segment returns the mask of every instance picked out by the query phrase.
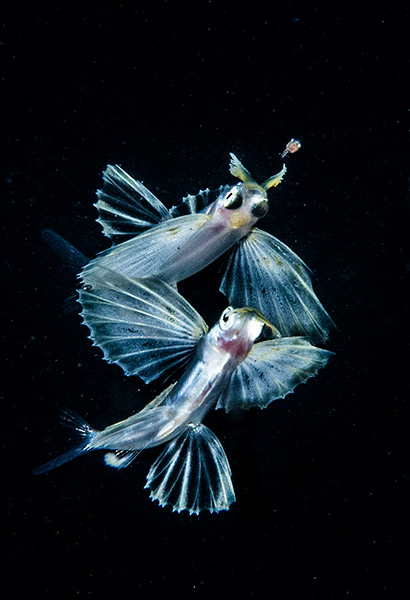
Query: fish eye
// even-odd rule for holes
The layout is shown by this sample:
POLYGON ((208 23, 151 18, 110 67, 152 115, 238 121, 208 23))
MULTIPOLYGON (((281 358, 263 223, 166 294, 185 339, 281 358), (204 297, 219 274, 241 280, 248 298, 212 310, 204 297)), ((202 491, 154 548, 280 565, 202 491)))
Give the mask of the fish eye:
POLYGON ((267 214, 268 210, 268 202, 264 199, 261 200, 256 203, 251 207, 251 214, 257 218, 261 218, 265 216, 267 214))
POLYGON ((219 321, 219 325, 222 330, 225 330, 229 328, 231 318, 231 314, 233 310, 233 306, 228 306, 224 311, 221 316, 219 321))
POLYGON ((225 208, 231 210, 240 208, 243 202, 243 198, 241 192, 237 190, 233 189, 228 192, 223 203, 225 208))

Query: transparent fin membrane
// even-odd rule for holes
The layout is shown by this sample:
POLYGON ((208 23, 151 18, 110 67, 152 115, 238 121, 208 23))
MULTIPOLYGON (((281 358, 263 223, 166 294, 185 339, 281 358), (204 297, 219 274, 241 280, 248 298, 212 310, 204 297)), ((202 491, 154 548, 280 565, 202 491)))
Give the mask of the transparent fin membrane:
POLYGON ((119 166, 108 165, 103 174, 104 187, 97 192, 98 201, 95 205, 99 215, 97 221, 102 225, 104 234, 111 239, 113 243, 121 242, 140 233, 161 222, 170 218, 170 213, 158 198, 153 194, 140 182, 132 178, 119 166))
POLYGON ((180 512, 186 510, 191 514, 198 514, 205 509, 212 513, 229 509, 230 504, 235 501, 235 495, 231 479, 231 472, 228 460, 221 444, 214 434, 205 425, 192 425, 183 433, 169 443, 151 467, 147 477, 146 488, 150 489, 150 496, 152 500, 158 500, 160 506, 171 505, 174 511, 180 512))

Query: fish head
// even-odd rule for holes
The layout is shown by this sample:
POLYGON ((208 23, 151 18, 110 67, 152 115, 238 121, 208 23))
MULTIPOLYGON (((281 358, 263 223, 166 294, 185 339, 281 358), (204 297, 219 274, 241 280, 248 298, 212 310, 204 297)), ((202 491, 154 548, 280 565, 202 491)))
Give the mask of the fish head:
POLYGON ((229 222, 230 226, 234 229, 245 227, 252 227, 258 220, 266 215, 268 211, 268 200, 266 191, 255 183, 239 183, 235 185, 227 187, 222 191, 216 202, 215 209, 215 213, 219 213, 223 218, 229 222))
POLYGON ((230 170, 231 174, 239 179, 242 182, 232 186, 228 186, 224 188, 215 203, 213 211, 219 214, 223 219, 228 221, 230 225, 233 229, 246 228, 250 229, 258 220, 267 214, 269 206, 268 202, 267 191, 272 187, 276 187, 282 180, 286 172, 285 164, 280 172, 267 179, 262 183, 258 184, 247 169, 243 165, 235 155, 231 153, 230 170))
POLYGON ((235 309, 229 305, 223 312, 218 322, 212 329, 210 333, 213 334, 214 344, 219 351, 223 351, 228 353, 234 358, 240 361, 246 358, 254 343, 262 339, 270 339, 281 337, 280 333, 277 328, 266 319, 259 310, 250 307, 246 307, 235 309))

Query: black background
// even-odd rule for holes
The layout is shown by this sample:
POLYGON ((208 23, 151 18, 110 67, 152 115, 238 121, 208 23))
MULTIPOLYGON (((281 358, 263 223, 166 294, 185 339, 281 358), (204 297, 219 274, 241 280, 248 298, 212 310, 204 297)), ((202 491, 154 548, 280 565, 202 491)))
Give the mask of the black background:
MULTIPOLYGON (((404 1, 367 11, 337 2, 300 8, 296 3, 220 2, 176 3, 103 1, 24 8, 16 3, 3 28, 6 146, 2 221, 4 326, 2 432, 5 501, 2 528, 7 557, 1 588, 11 583, 14 597, 147 597, 159 593, 184 597, 275 598, 363 598, 375 593, 395 599, 398 588, 409 585, 408 566, 410 447, 408 313, 409 270, 409 17, 404 1), (336 352, 326 369, 291 396, 263 410, 234 415, 212 412, 206 421, 224 445, 232 467, 237 500, 228 513, 193 517, 157 507, 143 488, 146 474, 158 451, 146 451, 129 468, 118 472, 105 467, 100 454, 90 455, 40 478, 30 471, 68 445, 58 417, 61 406, 74 408, 98 428, 125 417, 153 398, 160 388, 125 378, 118 367, 106 365, 91 344, 77 314, 64 311, 64 300, 73 292, 76 275, 53 255, 41 239, 42 228, 54 229, 90 256, 107 246, 92 207, 106 163, 117 163, 141 180, 170 207, 187 193, 233 181, 228 172, 229 152, 234 151, 259 181, 281 169, 280 153, 291 136, 301 138, 303 149, 289 160, 286 181, 271 193, 270 213, 260 225, 294 249, 314 271, 314 289, 337 324, 327 347, 336 352)), ((216 292, 220 265, 215 264, 180 287, 210 324, 216 320, 227 302, 216 292)))

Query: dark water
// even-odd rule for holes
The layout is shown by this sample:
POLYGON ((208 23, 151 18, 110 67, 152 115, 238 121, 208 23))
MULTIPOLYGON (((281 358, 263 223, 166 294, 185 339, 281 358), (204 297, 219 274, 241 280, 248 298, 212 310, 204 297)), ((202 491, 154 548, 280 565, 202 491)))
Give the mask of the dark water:
MULTIPOLYGON (((408 297, 409 291, 409 106, 406 90, 409 75, 408 10, 403 3, 353 15, 341 2, 324 9, 284 3, 273 10, 250 2, 230 10, 221 2, 199 3, 182 11, 169 2, 147 3, 85 2, 82 9, 59 3, 54 7, 16 8, 3 29, 6 92, 5 119, 6 147, 3 202, 3 339, 3 492, 2 528, 7 556, 3 586, 10 577, 15 597, 77 597, 118 598, 129 592, 140 599, 156 594, 242 598, 364 598, 375 592, 386 598, 397 598, 396 590, 410 584, 407 565, 410 490, 408 297), (73 407, 97 428, 129 415, 160 391, 124 377, 118 367, 106 365, 91 344, 77 314, 64 312, 64 301, 74 291, 75 274, 59 263, 40 238, 45 226, 63 235, 89 256, 106 247, 92 204, 106 163, 118 163, 141 180, 169 206, 186 193, 231 182, 227 169, 229 152, 234 151, 259 180, 280 169, 280 153, 291 136, 300 138, 304 148, 290 160, 286 180, 271 196, 271 209, 262 226, 296 251, 314 271, 314 288, 338 326, 327 347, 337 353, 325 370, 290 397, 261 410, 235 416, 213 413, 205 421, 221 439, 231 463, 237 500, 229 512, 195 518, 153 505, 144 487, 146 473, 158 451, 149 451, 120 473, 104 467, 101 455, 90 455, 42 477, 34 477, 30 470, 65 448, 66 438, 57 421, 61 406, 73 407)), ((217 293, 218 265, 213 265, 180 288, 210 323, 217 318, 226 301, 217 293)))

